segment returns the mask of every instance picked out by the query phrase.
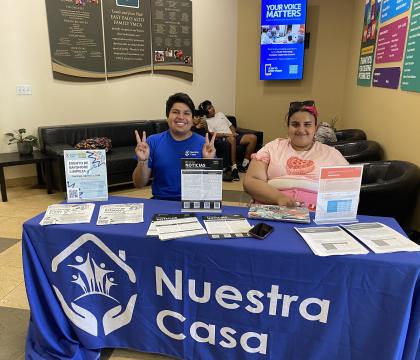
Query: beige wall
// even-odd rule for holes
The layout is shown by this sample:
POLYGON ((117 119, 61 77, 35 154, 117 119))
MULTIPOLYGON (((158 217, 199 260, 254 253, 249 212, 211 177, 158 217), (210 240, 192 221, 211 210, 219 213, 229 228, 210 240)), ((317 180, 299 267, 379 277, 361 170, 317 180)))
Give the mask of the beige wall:
MULTIPOLYGON (((343 115, 343 124, 347 127, 361 128, 365 130, 368 138, 379 142, 384 148, 386 159, 405 160, 420 165, 420 93, 372 87, 361 87, 356 85, 361 36, 364 14, 364 0, 354 0, 354 16, 350 41, 349 40, 350 53, 345 84, 343 115)), ((414 228, 420 231, 420 194, 419 194, 416 211, 412 221, 414 228)))
POLYGON ((259 81, 259 46, 254 45, 259 43, 260 32, 259 28, 260 20, 260 2, 253 0, 241 0, 238 12, 238 59, 236 85, 236 112, 240 125, 252 128, 258 128, 264 131, 265 142, 285 134, 284 115, 287 111, 290 101, 296 100, 315 99, 322 120, 328 120, 335 116, 339 117, 338 128, 342 125, 342 112, 344 100, 344 88, 349 54, 348 41, 353 24, 353 3, 349 1, 321 0, 309 0, 307 11, 307 31, 311 32, 310 48, 305 51, 304 77, 302 81, 259 81))
MULTIPOLYGON (((139 119, 151 119, 164 118, 164 104, 170 94, 180 91, 189 93, 197 105, 206 98, 210 98, 222 109, 228 113, 235 113, 235 101, 237 0, 193 0, 193 14, 194 82, 190 82, 162 75, 139 75, 97 83, 73 83, 54 80, 52 76, 45 6, 45 0, 33 0, 29 1, 4 1, 0 15, 0 46, 2 53, 0 60, 1 77, 0 98, 0 135, 22 126, 35 135, 36 129, 42 125, 139 119), (16 96, 16 84, 32 84, 33 96, 16 96)), ((5 168, 6 178, 34 175, 34 165, 5 168)), ((16 151, 16 145, 8 146, 5 136, 0 143, 0 152, 16 151)))

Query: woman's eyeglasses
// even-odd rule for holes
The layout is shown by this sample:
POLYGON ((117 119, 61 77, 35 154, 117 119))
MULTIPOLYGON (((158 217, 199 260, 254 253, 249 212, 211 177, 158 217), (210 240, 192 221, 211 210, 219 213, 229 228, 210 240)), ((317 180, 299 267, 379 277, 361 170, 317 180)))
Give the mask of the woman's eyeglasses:
POLYGON ((315 102, 312 100, 308 100, 304 101, 299 101, 291 102, 289 106, 290 111, 291 110, 295 109, 299 109, 305 106, 315 106, 315 102))

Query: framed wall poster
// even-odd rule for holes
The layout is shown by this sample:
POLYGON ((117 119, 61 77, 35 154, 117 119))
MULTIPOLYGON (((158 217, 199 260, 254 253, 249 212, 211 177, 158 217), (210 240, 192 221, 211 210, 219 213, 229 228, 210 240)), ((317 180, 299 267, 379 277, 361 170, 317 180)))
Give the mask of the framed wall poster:
POLYGON ((82 1, 70 0, 46 0, 46 6, 53 77, 59 79, 78 81, 87 81, 93 79, 99 80, 105 78, 104 50, 103 45, 101 4, 100 0, 86 0, 82 1))

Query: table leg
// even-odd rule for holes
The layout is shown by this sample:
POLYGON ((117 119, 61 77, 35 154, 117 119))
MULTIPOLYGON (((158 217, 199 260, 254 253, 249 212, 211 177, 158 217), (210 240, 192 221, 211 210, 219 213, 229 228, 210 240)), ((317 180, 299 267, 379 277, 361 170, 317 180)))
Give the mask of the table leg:
POLYGON ((37 176, 38 185, 42 185, 44 183, 42 173, 42 164, 41 162, 37 162, 36 164, 36 168, 37 176))
POLYGON ((47 159, 49 160, 44 161, 45 172, 46 184, 47 188, 47 192, 48 194, 52 194, 53 192, 52 186, 51 167, 51 160, 47 159))
POLYGON ((3 166, 0 166, 0 184, 2 200, 4 202, 8 201, 7 200, 6 185, 5 181, 4 172, 3 166))

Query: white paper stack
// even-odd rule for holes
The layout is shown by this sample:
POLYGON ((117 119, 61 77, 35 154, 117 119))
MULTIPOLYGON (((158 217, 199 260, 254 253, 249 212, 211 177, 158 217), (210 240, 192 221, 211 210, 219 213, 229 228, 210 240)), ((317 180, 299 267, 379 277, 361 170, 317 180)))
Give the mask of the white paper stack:
POLYGON ((315 227, 295 228, 305 241, 314 253, 315 255, 322 256, 338 255, 359 254, 367 254, 368 250, 364 247, 356 240, 341 228, 337 226, 330 226, 328 227, 315 227))
POLYGON ((66 224, 83 223, 89 223, 91 219, 95 205, 96 204, 90 203, 86 203, 82 204, 57 204, 48 206, 47 210, 43 218, 40 222, 40 225, 66 224))
POLYGON ((372 250, 376 253, 388 253, 402 251, 420 251, 420 246, 410 240, 391 228, 379 222, 372 223, 361 223, 341 226, 344 228, 356 237, 372 250))

